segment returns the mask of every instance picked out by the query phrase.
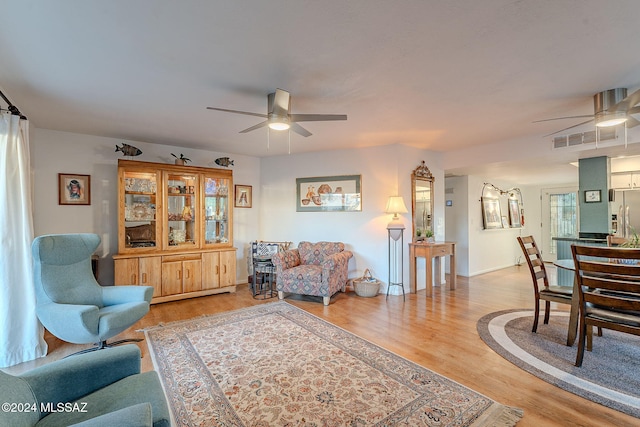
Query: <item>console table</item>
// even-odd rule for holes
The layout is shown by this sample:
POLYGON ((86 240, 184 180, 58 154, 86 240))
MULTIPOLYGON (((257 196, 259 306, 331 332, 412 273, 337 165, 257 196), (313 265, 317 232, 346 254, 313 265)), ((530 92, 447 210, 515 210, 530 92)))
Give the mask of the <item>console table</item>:
POLYGON ((417 258, 421 257, 426 259, 426 295, 431 297, 432 293, 434 271, 433 266, 433 261, 435 258, 435 269, 436 285, 441 285, 441 256, 450 256, 450 275, 449 282, 451 291, 455 289, 456 283, 455 243, 456 242, 439 242, 431 243, 421 242, 419 243, 409 243, 410 281, 410 292, 415 294, 417 290, 416 279, 416 266, 417 258))

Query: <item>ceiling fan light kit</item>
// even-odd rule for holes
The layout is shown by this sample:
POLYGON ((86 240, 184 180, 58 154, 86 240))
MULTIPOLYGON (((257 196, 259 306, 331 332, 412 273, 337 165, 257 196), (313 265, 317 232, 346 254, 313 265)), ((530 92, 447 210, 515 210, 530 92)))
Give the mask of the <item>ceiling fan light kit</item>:
POLYGON ((618 125, 626 122, 628 118, 626 113, 622 111, 619 111, 611 113, 600 113, 596 114, 595 121, 595 125, 598 127, 609 127, 618 125))
POLYGON ((275 120, 271 120, 268 125, 269 128, 273 130, 280 131, 290 129, 290 125, 286 119, 277 119, 275 120))
POLYGON ((595 125, 599 127, 606 127, 618 125, 624 123, 628 118, 626 110, 617 111, 618 104, 622 102, 627 96, 627 88, 616 88, 597 93, 594 97, 595 125))

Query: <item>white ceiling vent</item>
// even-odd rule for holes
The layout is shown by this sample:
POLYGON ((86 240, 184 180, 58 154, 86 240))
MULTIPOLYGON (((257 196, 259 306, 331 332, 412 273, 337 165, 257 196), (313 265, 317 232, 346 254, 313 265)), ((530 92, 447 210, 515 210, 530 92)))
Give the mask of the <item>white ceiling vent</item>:
MULTIPOLYGON (((595 144, 596 140, 596 130, 591 131, 560 136, 553 138, 553 149, 558 149, 583 145, 588 144, 595 144)), ((601 128, 599 132, 599 141, 607 141, 616 139, 616 129, 612 127, 613 128, 601 128)))

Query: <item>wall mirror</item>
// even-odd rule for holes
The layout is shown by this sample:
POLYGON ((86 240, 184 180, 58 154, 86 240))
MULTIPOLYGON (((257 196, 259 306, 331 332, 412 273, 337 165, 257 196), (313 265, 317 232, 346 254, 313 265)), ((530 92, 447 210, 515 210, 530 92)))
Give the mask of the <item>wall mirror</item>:
POLYGON ((412 172, 412 223, 413 241, 429 240, 429 236, 433 236, 433 222, 432 217, 434 208, 433 193, 433 186, 434 178, 423 160, 420 165, 412 172))

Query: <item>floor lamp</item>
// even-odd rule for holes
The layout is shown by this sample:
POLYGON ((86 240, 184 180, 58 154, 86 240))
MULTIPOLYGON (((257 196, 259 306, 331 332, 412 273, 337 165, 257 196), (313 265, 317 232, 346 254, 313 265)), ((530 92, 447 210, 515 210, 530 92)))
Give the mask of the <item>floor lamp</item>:
POLYGON ((391 286, 400 286, 402 290, 403 300, 405 300, 405 295, 403 281, 403 233, 405 227, 401 219, 398 215, 400 213, 409 213, 404 202, 402 196, 391 196, 388 200, 385 212, 394 215, 391 222, 387 226, 388 233, 389 269, 389 276, 386 299, 388 297, 391 286), (392 282, 392 266, 394 273, 392 282), (399 250, 398 247, 398 241, 400 241, 399 250))

